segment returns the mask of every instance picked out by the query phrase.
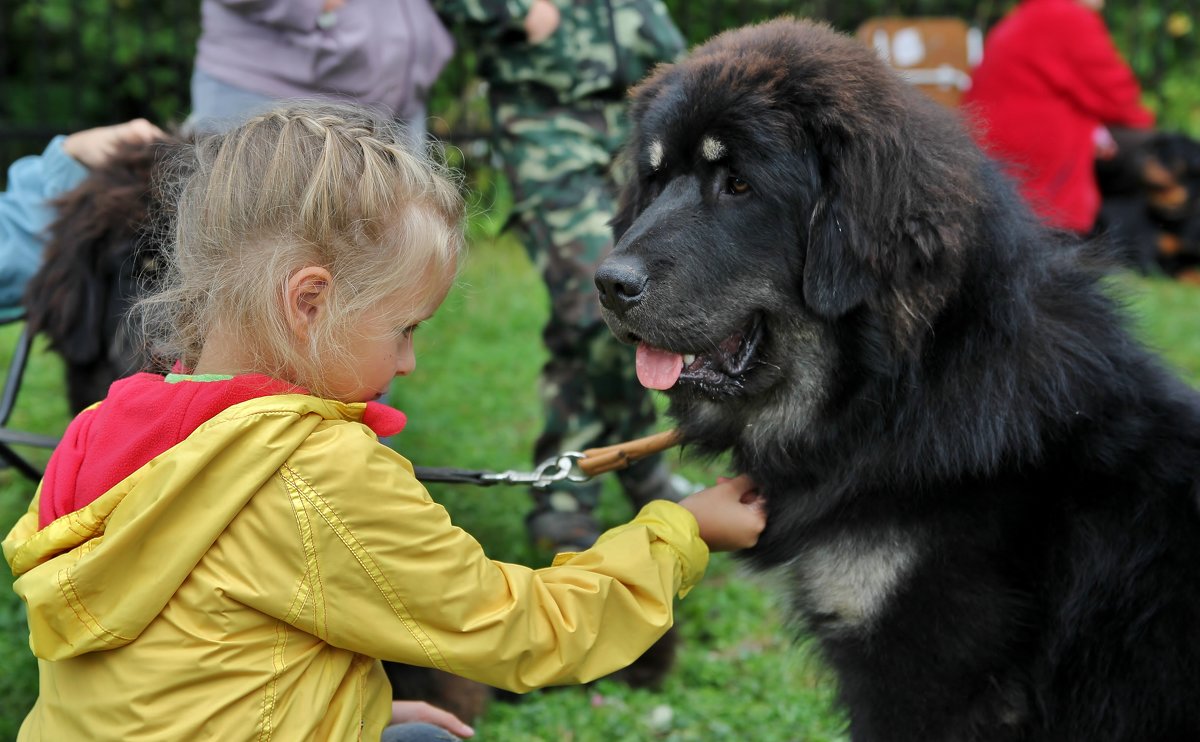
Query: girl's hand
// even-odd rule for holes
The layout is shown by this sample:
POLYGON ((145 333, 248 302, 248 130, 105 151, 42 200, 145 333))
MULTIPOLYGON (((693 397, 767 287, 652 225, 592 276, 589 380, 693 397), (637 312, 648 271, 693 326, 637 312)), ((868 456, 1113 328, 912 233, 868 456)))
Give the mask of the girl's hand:
POLYGON ((694 515, 699 525, 701 538, 707 543, 711 551, 728 551, 753 547, 766 525, 765 503, 757 491, 757 485, 745 474, 732 479, 719 478, 716 485, 685 498, 679 503, 694 515))
POLYGON ((391 724, 399 724, 411 722, 423 722, 440 727, 461 738, 469 738, 475 735, 474 729, 449 712, 424 702, 416 701, 393 701, 391 724))

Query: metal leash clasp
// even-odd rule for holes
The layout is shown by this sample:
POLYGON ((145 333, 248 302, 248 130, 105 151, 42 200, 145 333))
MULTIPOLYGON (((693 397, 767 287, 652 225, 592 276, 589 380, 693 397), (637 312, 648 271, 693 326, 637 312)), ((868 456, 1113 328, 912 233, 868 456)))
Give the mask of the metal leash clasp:
POLYGON ((483 481, 511 484, 528 484, 535 488, 544 488, 556 482, 565 481, 579 483, 588 481, 591 477, 585 474, 574 474, 575 462, 585 458, 585 453, 568 450, 540 464, 533 472, 513 470, 484 474, 480 477, 483 481))

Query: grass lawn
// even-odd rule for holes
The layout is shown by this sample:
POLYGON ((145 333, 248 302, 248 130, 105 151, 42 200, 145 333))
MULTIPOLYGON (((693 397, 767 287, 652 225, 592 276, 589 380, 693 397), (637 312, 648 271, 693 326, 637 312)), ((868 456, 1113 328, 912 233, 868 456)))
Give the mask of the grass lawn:
MULTIPOLYGON (((635 691, 611 682, 530 694, 516 703, 495 703, 476 725, 481 740, 707 740, 719 738, 816 742, 844 739, 842 718, 831 708, 832 682, 803 639, 788 629, 767 577, 748 575, 727 557, 718 554, 704 583, 680 604, 680 628, 684 639, 678 665, 660 692, 635 691)), ((547 304, 544 289, 522 250, 510 240, 477 240, 460 285, 437 316, 418 332, 418 373, 398 384, 393 402, 409 414, 410 424, 394 445, 419 465, 493 469, 524 468, 541 420, 534 382, 544 357, 539 338, 547 304)), ((1141 333, 1195 384, 1200 381, 1200 289, 1157 279, 1119 277, 1115 286, 1128 300, 1141 333)), ((477 536, 495 559, 541 563, 526 541, 521 518, 528 508, 528 496, 521 488, 477 488, 433 485, 430 489, 463 527, 477 536)), ((28 650, 22 605, 11 591, 1 590, 0 603, 0 740, 11 739, 36 695, 36 665, 28 650)), ((57 434, 68 421, 59 365, 52 353, 35 351, 12 425, 17 428, 57 434)), ((0 527, 5 533, 27 504, 34 488, 10 471, 0 471, 0 527)), ((614 488, 606 491, 601 515, 613 524, 630 512, 614 488)), ((677 468, 695 481, 713 481, 721 467, 682 460, 677 468)), ((15 337, 15 327, 0 328, 0 344, 6 354, 15 337)))

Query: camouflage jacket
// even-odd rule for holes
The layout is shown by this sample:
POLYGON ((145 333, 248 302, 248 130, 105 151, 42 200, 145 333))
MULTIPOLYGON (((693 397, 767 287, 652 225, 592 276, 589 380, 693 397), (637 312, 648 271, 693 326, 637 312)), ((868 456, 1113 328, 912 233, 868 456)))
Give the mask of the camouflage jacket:
POLYGON ((569 104, 595 98, 616 100, 622 98, 626 88, 643 78, 656 63, 678 59, 686 45, 662 0, 554 0, 561 13, 561 25, 551 37, 536 45, 528 43, 522 23, 533 0, 432 0, 434 7, 449 25, 462 25, 475 43, 465 47, 475 49, 479 72, 489 83, 495 96, 541 96, 549 103, 569 104))

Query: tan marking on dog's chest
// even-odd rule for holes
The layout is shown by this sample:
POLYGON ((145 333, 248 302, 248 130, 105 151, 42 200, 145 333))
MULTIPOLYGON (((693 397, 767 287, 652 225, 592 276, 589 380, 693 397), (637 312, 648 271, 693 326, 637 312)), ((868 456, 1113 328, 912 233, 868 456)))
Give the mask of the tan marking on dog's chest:
POLYGON ((792 572, 800 586, 801 608, 819 618, 824 629, 851 630, 865 628, 878 616, 917 563, 919 551, 915 538, 899 531, 873 536, 850 536, 818 544, 805 550, 792 564, 792 572))

